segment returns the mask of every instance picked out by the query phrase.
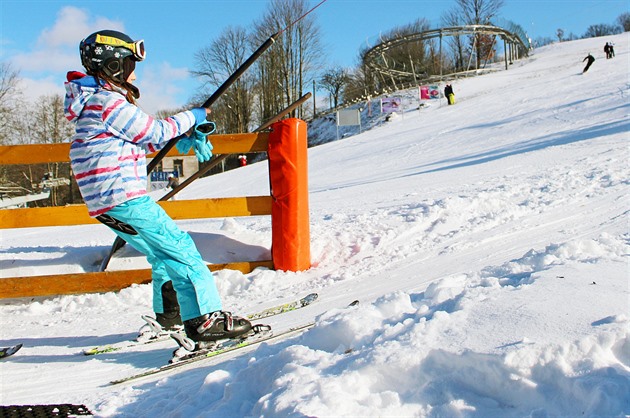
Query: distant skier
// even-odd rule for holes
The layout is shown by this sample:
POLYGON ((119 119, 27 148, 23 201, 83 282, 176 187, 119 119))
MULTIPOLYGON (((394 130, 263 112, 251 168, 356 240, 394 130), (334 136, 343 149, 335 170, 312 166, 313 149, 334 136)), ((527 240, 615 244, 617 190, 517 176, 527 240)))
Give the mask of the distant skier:
POLYGON ((455 98, 453 89, 451 84, 447 84, 445 87, 444 92, 444 94, 447 99, 448 104, 451 105, 455 104, 455 98))
POLYGON ((586 73, 592 64, 595 60, 595 59, 590 53, 584 58, 583 62, 586 61, 588 61, 584 69, 583 68, 583 73, 586 73))
POLYGON ((175 190, 179 185, 179 179, 172 173, 168 175, 168 180, 167 187, 173 189, 171 190, 175 190))
POLYGON ((604 50, 606 58, 609 59, 611 58, 610 47, 609 43, 607 42, 605 45, 604 50))
MULTIPOLYGON (((156 119, 145 113, 135 104, 140 95, 137 87, 132 84, 136 79, 135 65, 145 58, 144 41, 135 41, 123 33, 111 30, 104 30, 91 34, 80 42, 81 61, 88 75, 75 71, 69 71, 66 84, 65 117, 76 124, 70 151, 71 166, 90 215, 105 224, 115 233, 146 256, 152 267, 153 297, 153 308, 160 325, 169 330, 183 323, 187 335, 191 340, 205 342, 247 335, 252 329, 252 324, 246 319, 222 310, 222 302, 214 279, 190 235, 183 231, 147 193, 147 155, 162 148, 172 139, 207 121, 209 110, 201 107, 179 113, 165 119, 156 119)), ((193 147, 200 162, 208 161, 212 155, 206 136, 195 129, 176 144, 179 152, 187 152, 193 147)))
MULTIPOLYGON (((168 175, 168 180, 167 187, 173 190, 177 189, 178 186, 179 188, 179 178, 174 175, 172 173, 168 175)), ((176 200, 176 196, 174 196, 169 199, 171 200, 176 200)))
POLYGON ((247 156, 245 155, 240 155, 238 156, 239 164, 242 168, 243 167, 247 165, 247 156))

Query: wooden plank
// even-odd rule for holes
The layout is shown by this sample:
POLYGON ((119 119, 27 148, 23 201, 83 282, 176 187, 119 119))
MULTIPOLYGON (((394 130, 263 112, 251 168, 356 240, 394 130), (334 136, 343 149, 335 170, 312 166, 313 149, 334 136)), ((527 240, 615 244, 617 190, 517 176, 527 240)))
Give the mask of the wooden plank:
POLYGON ((89 215, 85 205, 70 205, 68 206, 28 208, 10 209, 0 210, 0 229, 33 227, 60 226, 78 225, 100 223, 89 215))
POLYGON ((17 164, 33 164, 59 162, 69 162, 70 143, 58 143, 56 144, 36 144, 16 145, 0 146, 0 165, 17 164))
POLYGON ((267 152, 268 148, 268 144, 269 132, 253 132, 255 133, 216 135, 207 136, 213 146, 213 154, 228 154, 254 152, 267 152))
MULTIPOLYGON (((0 279, 0 299, 49 296, 106 292, 117 291, 132 285, 149 283, 151 279, 151 269, 142 269, 140 270, 131 270, 54 275, 8 278, 0 279)), ((249 273, 259 266, 273 269, 273 262, 269 260, 262 261, 250 261, 207 265, 211 271, 227 269, 240 271, 245 274, 249 273)))
MULTIPOLYGON (((34 164, 58 162, 69 162, 70 143, 58 143, 56 144, 33 144, 0 146, 0 165, 19 164, 34 164)), ((267 148, 269 132, 260 132, 258 133, 235 134, 219 135, 210 135, 209 138, 214 147, 213 154, 224 154, 258 152, 266 152, 267 148)), ((171 156, 180 156, 175 147, 166 155, 171 156)), ((154 153, 148 156, 150 159, 158 153, 154 153)), ((190 155, 195 155, 191 150, 190 155)))
MULTIPOLYGON (((270 196, 250 196, 246 197, 222 198, 192 200, 170 201, 158 202, 173 219, 195 219, 229 217, 247 216, 270 215, 272 201, 270 196)), ((60 207, 25 208, 0 210, 0 229, 35 227, 80 225, 99 223, 89 216, 85 205, 69 205, 60 207)))
POLYGON ((190 219, 213 218, 241 216, 250 216, 271 215, 272 198, 269 196, 249 196, 247 197, 221 198, 179 201, 167 201, 159 202, 172 219, 190 219))

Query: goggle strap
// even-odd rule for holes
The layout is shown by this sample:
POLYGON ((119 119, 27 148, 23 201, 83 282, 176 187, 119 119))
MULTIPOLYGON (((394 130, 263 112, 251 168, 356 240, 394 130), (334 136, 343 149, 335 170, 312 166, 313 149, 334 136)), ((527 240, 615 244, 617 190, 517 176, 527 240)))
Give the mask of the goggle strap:
POLYGON ((134 53, 135 57, 142 61, 145 57, 144 40, 139 40, 132 43, 127 42, 115 37, 96 34, 95 44, 96 43, 113 46, 121 46, 126 48, 130 50, 134 53))

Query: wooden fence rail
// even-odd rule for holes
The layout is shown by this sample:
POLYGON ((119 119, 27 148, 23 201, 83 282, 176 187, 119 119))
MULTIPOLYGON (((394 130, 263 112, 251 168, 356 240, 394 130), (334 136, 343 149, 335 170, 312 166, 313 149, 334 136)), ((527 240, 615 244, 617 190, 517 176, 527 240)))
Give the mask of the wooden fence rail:
MULTIPOLYGON (((151 280, 151 270, 132 270, 5 278, 0 279, 0 299, 114 291, 119 290, 132 284, 147 283, 151 280)), ((165 201, 159 203, 174 220, 225 217, 270 215, 272 211, 272 198, 268 196, 249 196, 244 197, 205 199, 181 201, 165 201)), ((61 207, 26 208, 0 210, 0 229, 17 228, 78 225, 98 223, 95 219, 89 217, 85 205, 70 205, 61 207)), ((0 146, 0 165, 53 163, 51 162, 69 162, 70 143, 44 144, 0 146)), ((235 153, 268 152, 269 132, 242 134, 220 135, 212 135, 213 152, 218 155, 235 153)), ((209 269, 213 271, 225 268, 238 270, 247 273, 258 267, 273 268, 273 260, 262 260, 208 265, 209 269)), ((168 155, 173 156, 181 155, 174 148, 168 155)))

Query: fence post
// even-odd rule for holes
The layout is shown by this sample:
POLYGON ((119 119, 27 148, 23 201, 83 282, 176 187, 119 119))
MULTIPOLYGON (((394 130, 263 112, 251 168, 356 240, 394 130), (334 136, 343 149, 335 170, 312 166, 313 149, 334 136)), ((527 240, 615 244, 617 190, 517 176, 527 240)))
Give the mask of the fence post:
POLYGON ((273 124, 269 140, 268 150, 270 183, 272 198, 272 258, 275 270, 300 271, 311 268, 310 255, 310 233, 308 195, 307 126, 306 122, 295 118, 290 118, 273 124))

